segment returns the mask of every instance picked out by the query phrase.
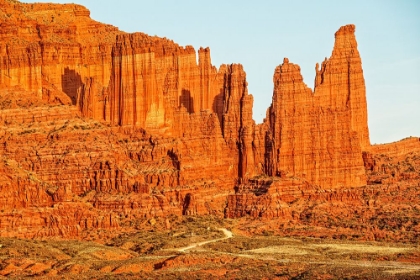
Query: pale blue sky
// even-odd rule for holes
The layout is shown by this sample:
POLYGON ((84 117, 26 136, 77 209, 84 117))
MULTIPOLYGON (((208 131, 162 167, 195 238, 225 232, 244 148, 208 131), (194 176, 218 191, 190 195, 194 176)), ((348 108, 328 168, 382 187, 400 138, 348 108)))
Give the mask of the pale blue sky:
MULTIPOLYGON (((335 32, 340 26, 351 23, 356 24, 356 35, 362 60, 367 89, 369 127, 372 144, 396 141, 409 136, 420 136, 420 0, 368 0, 338 1, 334 0, 304 1, 263 0, 259 1, 220 0, 204 1, 182 0, 118 0, 76 0, 76 3, 84 5, 91 10, 91 17, 96 20, 114 25, 127 32, 138 31, 169 38, 181 45, 192 45, 196 48, 210 46, 212 62, 217 67, 223 63, 240 63, 244 65, 249 86, 249 92, 254 95, 254 119, 259 123, 265 115, 266 110, 271 102, 273 86, 272 79, 274 68, 283 61, 283 57, 288 57, 290 61, 300 65, 306 84, 312 88, 315 75, 315 64, 330 56, 333 46, 335 32)), ((47 2, 68 3, 68 1, 58 1, 21 1, 24 2, 47 2)))

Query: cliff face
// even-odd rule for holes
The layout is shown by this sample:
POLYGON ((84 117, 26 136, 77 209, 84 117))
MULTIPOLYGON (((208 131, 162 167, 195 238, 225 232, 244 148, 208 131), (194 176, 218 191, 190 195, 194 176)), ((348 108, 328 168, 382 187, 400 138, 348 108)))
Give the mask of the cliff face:
POLYGON ((0 79, 0 84, 11 86, 17 85, 42 97, 44 85, 52 85, 69 96, 75 105, 77 101, 77 94, 82 90, 85 83, 90 76, 106 85, 109 81, 111 56, 110 55, 118 29, 112 26, 99 23, 89 19, 90 12, 83 6, 71 4, 62 5, 54 4, 23 4, 16 1, 1 0, 0 4, 1 8, 1 22, 2 28, 0 48, 1 57, 0 68, 3 74, 0 79))
POLYGON ((49 86, 66 94, 71 100, 72 104, 79 107, 83 116, 117 125, 131 125, 152 129, 161 129, 178 134, 179 130, 174 122, 177 108, 184 107, 189 114, 207 110, 217 113, 222 121, 224 93, 235 89, 226 88, 236 81, 236 77, 230 77, 231 74, 238 75, 238 86, 244 87, 245 74, 241 67, 222 66, 218 71, 211 63, 209 48, 199 50, 197 63, 197 54, 191 46, 181 47, 172 41, 164 38, 152 37, 142 33, 126 34, 114 27, 96 22, 90 19, 88 10, 80 5, 36 4, 23 4, 5 0, 1 2, 2 11, 1 58, 0 68, 2 72, 0 84, 8 87, 19 86, 41 97, 49 86), (243 71, 240 75, 232 72, 243 71))
POLYGON ((330 59, 323 61, 320 70, 317 64, 316 69, 315 87, 314 94, 317 98, 320 105, 325 108, 331 107, 333 108, 346 109, 350 115, 350 130, 357 132, 362 150, 364 151, 370 148, 369 133, 367 123, 367 114, 366 91, 360 55, 357 48, 357 44, 355 36, 355 25, 347 25, 340 28, 335 34, 335 42, 333 51, 330 59))
MULTIPOLYGON (((225 214, 233 218, 245 213, 234 203, 243 204, 241 191, 261 183, 253 177, 263 175, 273 176, 275 190, 295 192, 303 188, 330 188, 366 185, 366 178, 362 154, 369 146, 364 79, 352 24, 338 30, 332 56, 316 69, 314 93, 303 82, 299 66, 286 60, 275 69, 273 100, 264 123, 256 126, 252 118, 253 96, 247 92, 246 74, 241 64, 222 65, 218 69, 211 64, 210 50, 201 48, 196 52, 191 46, 183 47, 165 38, 152 37, 142 33, 127 34, 114 27, 93 21, 88 10, 79 5, 25 4, 9 0, 0 0, 1 31, 0 36, 0 140, 1 161, 0 170, 1 204, 0 223, 5 230, 0 235, 7 235, 16 228, 25 229, 17 235, 29 237, 55 235, 79 236, 84 229, 113 229, 130 224, 133 219, 174 214, 178 215, 225 214), (229 211, 224 210, 228 195, 233 193, 235 184, 243 187, 238 189, 237 198, 228 198, 229 211), (78 214, 65 216, 72 211, 78 214)), ((262 203, 251 193, 246 195, 249 205, 262 203)), ((279 200, 288 199, 280 195, 279 200)))

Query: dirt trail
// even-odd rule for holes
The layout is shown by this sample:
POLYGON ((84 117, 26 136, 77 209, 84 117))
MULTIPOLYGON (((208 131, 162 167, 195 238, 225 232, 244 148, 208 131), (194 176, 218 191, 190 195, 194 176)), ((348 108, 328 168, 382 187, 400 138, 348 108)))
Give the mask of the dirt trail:
MULTIPOLYGON (((413 249, 407 248, 372 246, 374 245, 367 246, 340 244, 311 244, 307 245, 301 245, 271 246, 245 251, 242 253, 235 253, 221 252, 233 256, 257 260, 274 261, 281 263, 292 263, 297 261, 309 264, 324 265, 332 265, 340 267, 346 267, 350 266, 357 267, 366 267, 382 269, 385 273, 397 275, 406 273, 415 274, 420 272, 420 265, 412 263, 404 263, 388 261, 369 261, 345 259, 345 260, 322 260, 315 261, 310 259, 304 259, 306 255, 318 254, 314 251, 320 247, 329 249, 336 254, 363 251, 363 252, 384 254, 409 251, 413 249), (277 255, 282 254, 283 256, 277 255)), ((222 241, 234 237, 233 233, 229 230, 225 228, 216 228, 221 231, 226 235, 222 238, 218 238, 191 244, 185 247, 177 248, 170 250, 184 253, 191 249, 211 243, 222 241)))
POLYGON ((233 237, 233 233, 227 229, 225 228, 220 228, 216 229, 219 230, 223 232, 225 236, 226 237, 214 239, 200 242, 196 243, 193 243, 188 246, 176 249, 175 250, 179 252, 184 252, 197 247, 205 245, 205 244, 217 242, 228 239, 233 237))

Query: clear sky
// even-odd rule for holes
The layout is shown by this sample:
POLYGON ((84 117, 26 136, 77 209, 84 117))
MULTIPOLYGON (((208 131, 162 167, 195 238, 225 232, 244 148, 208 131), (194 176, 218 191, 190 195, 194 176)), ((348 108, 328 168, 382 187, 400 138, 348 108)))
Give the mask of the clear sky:
MULTIPOLYGON (((356 24, 356 36, 362 60, 367 90, 368 114, 371 143, 383 143, 396 141, 409 136, 420 136, 420 0, 357 0, 347 1, 325 0, 316 1, 266 0, 257 1, 229 0, 196 1, 192 0, 74 0, 90 9, 92 19, 114 25, 127 32, 137 31, 169 38, 181 45, 192 45, 196 48, 210 46, 212 62, 217 68, 220 64, 242 63, 247 74, 249 93, 254 95, 254 119, 260 124, 271 101, 273 87, 272 78, 275 67, 282 62, 284 57, 288 57, 291 62, 299 64, 306 84, 313 89, 316 63, 331 55, 334 41, 334 33, 343 25, 351 23, 356 24)), ((53 0, 49 1, 33 1, 27 0, 21 2, 46 2, 67 3, 72 1, 53 0)))

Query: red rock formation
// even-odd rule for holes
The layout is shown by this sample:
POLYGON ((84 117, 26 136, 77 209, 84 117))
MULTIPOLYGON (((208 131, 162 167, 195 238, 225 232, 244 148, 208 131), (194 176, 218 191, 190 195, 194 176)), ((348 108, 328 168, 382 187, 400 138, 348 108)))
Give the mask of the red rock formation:
POLYGON ((245 215, 294 219, 289 203, 297 199, 315 201, 353 196, 336 189, 331 196, 324 195, 325 189, 364 186, 366 182, 364 165, 372 170, 378 170, 378 155, 369 153, 365 90, 360 58, 352 24, 339 29, 331 58, 317 68, 314 93, 304 84, 299 67, 286 59, 275 71, 273 101, 264 123, 256 126, 252 118, 253 97, 248 92, 245 72, 241 64, 223 65, 218 69, 211 64, 210 49, 199 48, 198 55, 191 46, 183 47, 165 38, 152 37, 142 33, 127 34, 112 26, 90 20, 88 9, 78 5, 26 4, 8 0, 0 0, 0 211, 0 236, 42 237, 55 235, 84 238, 89 229, 110 231, 131 229, 135 220, 157 216, 214 214, 238 217, 245 215), (254 177, 263 174, 275 177, 259 180, 254 177))
POLYGON ((370 154, 385 154, 389 156, 396 157, 404 156, 409 153, 414 152, 419 152, 420 150, 420 138, 418 137, 409 137, 402 140, 396 142, 385 144, 376 144, 371 146, 369 150, 370 154))
POLYGON ((225 210, 225 216, 229 218, 236 218, 245 216, 269 218, 282 218, 287 220, 292 219, 292 208, 287 204, 298 198, 304 197, 308 198, 308 193, 315 188, 304 181, 293 179, 286 180, 274 177, 266 177, 268 178, 255 179, 251 179, 246 183, 238 185, 235 189, 236 193, 233 195, 229 195, 227 206, 225 210))
POLYGON ((333 51, 330 59, 322 61, 321 70, 317 64, 316 69, 316 73, 314 94, 319 101, 319 105, 325 108, 335 108, 348 111, 350 115, 350 130, 357 132, 362 150, 365 151, 370 147, 369 133, 367 123, 367 113, 366 92, 361 60, 357 47, 357 42, 355 36, 355 25, 347 25, 340 28, 335 34, 335 42, 333 51))
POLYGON ((395 183, 403 181, 411 181, 413 184, 420 179, 420 172, 419 168, 420 162, 420 138, 416 137, 410 137, 400 141, 387 144, 373 145, 368 152, 363 153, 364 164, 369 178, 368 184, 386 184, 395 183))
MULTIPOLYGON (((249 229, 251 234, 260 234, 269 232, 287 236, 306 236, 324 238, 388 241, 417 242, 419 234, 418 195, 420 194, 419 175, 418 171, 411 174, 417 174, 417 178, 400 176, 397 180, 393 181, 390 175, 381 181, 373 182, 379 175, 374 172, 368 172, 368 181, 375 185, 329 190, 317 188, 295 179, 287 180, 274 180, 270 178, 259 178, 237 186, 235 194, 229 195, 225 215, 231 218, 246 217, 259 218, 255 219, 246 218, 239 221, 242 225, 237 227, 244 229, 249 229)), ((395 170, 404 169, 409 165, 414 169, 419 170, 420 164, 420 154, 407 153, 404 162, 397 163, 392 160, 388 162, 389 167, 395 170)), ((383 172, 380 176, 387 175, 383 172)))
POLYGON ((44 80, 53 85, 70 96, 75 105, 78 91, 81 91, 85 80, 92 76, 104 84, 109 83, 109 77, 112 46, 115 40, 115 34, 120 33, 115 27, 98 23, 89 18, 90 12, 83 6, 71 4, 66 5, 50 4, 25 4, 14 1, 1 0, 0 4, 2 17, 1 23, 2 27, 0 50, 1 61, 0 68, 4 75, 0 75, 0 84, 8 86, 18 85, 29 91, 41 96, 44 80))
POLYGON ((299 66, 291 63, 285 58, 283 64, 277 67, 273 78, 274 86, 273 101, 266 120, 269 135, 266 139, 265 148, 269 159, 264 158, 267 174, 271 176, 293 175, 305 179, 314 184, 326 187, 351 186, 360 186, 366 184, 361 151, 369 146, 368 130, 367 126, 365 90, 360 57, 357 51, 353 25, 341 27, 336 34, 336 40, 333 53, 330 59, 323 62, 321 70, 317 71, 314 93, 304 84, 299 66))
POLYGON ((76 107, 39 107, 28 110, 17 109, 1 110, 0 126, 8 128, 0 130, 0 153, 1 157, 0 172, 0 222, 1 226, 0 235, 6 236, 14 235, 24 237, 59 235, 69 237, 84 237, 84 229, 112 229, 133 219, 173 214, 200 215, 212 213, 221 216, 226 197, 235 181, 237 170, 233 165, 235 161, 221 136, 218 117, 214 114, 202 113, 199 119, 192 117, 188 122, 192 133, 183 138, 163 138, 149 135, 142 130, 124 129, 117 127, 109 127, 100 123, 81 119, 76 107), (112 217, 112 223, 104 223, 102 217, 112 217), (75 210, 85 214, 73 216, 75 210), (209 175, 202 174, 202 170, 207 170, 209 175))

